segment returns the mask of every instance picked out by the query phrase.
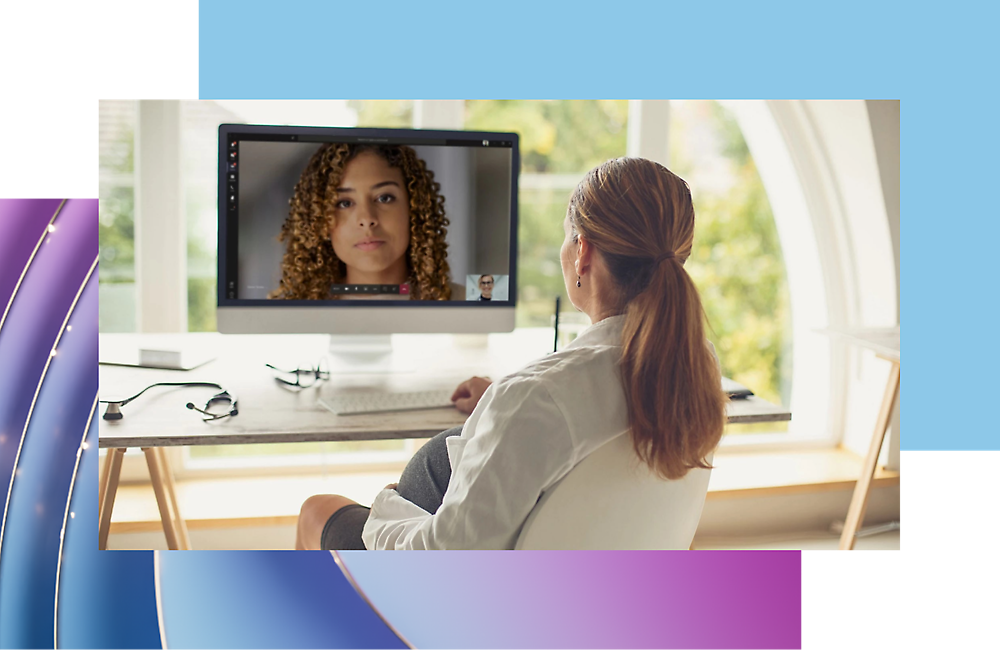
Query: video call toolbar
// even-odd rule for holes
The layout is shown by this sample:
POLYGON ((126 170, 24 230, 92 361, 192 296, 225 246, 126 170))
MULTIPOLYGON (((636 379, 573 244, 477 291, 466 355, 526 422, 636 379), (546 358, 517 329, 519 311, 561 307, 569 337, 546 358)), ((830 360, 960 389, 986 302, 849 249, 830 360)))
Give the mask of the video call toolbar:
POLYGON ((407 295, 411 292, 409 284, 394 285, 366 284, 341 284, 341 285, 331 285, 331 293, 336 294, 380 294, 407 295))

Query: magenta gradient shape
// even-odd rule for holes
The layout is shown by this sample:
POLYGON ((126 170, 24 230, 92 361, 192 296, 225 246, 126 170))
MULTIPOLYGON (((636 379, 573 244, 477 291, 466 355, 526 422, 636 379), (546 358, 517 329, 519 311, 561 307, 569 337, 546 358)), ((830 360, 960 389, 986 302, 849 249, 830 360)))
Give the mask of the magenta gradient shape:
POLYGON ((375 608, 414 646, 448 648, 799 648, 801 641, 801 563, 799 551, 612 552, 608 551, 383 553, 341 552, 341 558, 375 608))

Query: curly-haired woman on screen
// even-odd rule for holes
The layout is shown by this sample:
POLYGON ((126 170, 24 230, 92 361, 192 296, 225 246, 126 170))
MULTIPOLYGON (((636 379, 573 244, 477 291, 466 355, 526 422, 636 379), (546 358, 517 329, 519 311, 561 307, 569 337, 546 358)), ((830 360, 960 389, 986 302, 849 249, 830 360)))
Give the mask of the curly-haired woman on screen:
POLYGON ((444 200, 433 174, 412 148, 406 146, 333 143, 322 146, 314 153, 298 180, 279 239, 288 244, 282 261, 280 286, 268 297, 286 299, 332 299, 332 285, 408 285, 410 300, 450 300, 453 292, 447 255, 447 219, 444 209, 444 200))

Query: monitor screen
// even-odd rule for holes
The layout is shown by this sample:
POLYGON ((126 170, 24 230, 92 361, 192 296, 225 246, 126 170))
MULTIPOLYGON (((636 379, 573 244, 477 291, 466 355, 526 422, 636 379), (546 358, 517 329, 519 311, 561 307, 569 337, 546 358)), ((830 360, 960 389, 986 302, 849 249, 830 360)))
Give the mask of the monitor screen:
POLYGON ((511 329, 516 289, 518 135, 507 133, 239 125, 221 125, 219 147, 219 331, 244 331, 247 325, 233 322, 233 309, 269 323, 247 331, 329 332, 500 331, 511 329), (280 312, 293 308, 310 322, 283 326, 280 312), (386 327, 384 318, 398 315, 399 323, 386 327))

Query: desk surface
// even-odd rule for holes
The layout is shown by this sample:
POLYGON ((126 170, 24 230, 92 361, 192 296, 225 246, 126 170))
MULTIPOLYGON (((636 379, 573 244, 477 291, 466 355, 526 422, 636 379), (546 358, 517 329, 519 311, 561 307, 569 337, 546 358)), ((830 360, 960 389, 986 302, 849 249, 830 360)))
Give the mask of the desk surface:
MULTIPOLYGON (((100 399, 124 399, 155 382, 205 381, 219 383, 239 398, 239 415, 213 422, 203 422, 199 414, 184 407, 189 400, 200 407, 216 390, 209 388, 154 388, 122 409, 122 421, 99 421, 99 445, 108 448, 424 438, 463 423, 467 416, 452 408, 392 413, 335 416, 319 403, 322 391, 423 390, 454 388, 459 382, 474 375, 500 378, 548 352, 552 331, 543 329, 488 336, 486 347, 457 347, 452 336, 393 336, 396 360, 413 370, 389 374, 333 374, 330 381, 296 392, 282 388, 265 362, 283 368, 308 367, 326 353, 327 336, 248 336, 186 335, 200 338, 199 345, 210 344, 218 350, 218 359, 188 372, 100 365, 100 399)), ((731 402, 728 408, 729 422, 740 423, 790 420, 789 411, 756 397, 731 402)), ((101 335, 101 346, 135 345, 142 339, 137 335, 101 335)))

